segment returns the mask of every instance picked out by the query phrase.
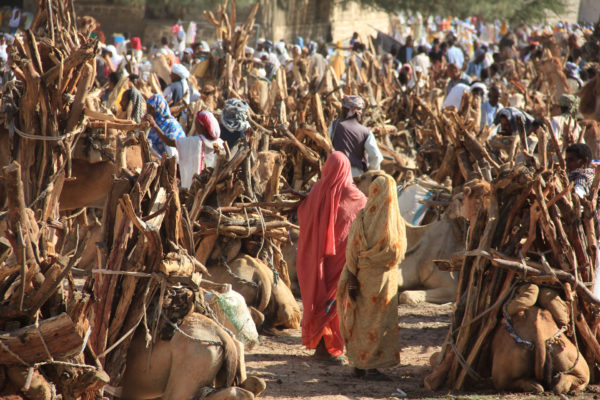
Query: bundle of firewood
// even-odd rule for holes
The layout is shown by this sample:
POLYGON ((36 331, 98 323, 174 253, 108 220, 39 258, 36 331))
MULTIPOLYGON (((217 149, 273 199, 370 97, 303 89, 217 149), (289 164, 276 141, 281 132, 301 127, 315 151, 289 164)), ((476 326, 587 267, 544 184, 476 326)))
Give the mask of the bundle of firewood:
POLYGON ((448 262, 450 268, 460 268, 459 286, 456 307, 439 363, 425 381, 427 387, 434 390, 443 385, 459 390, 484 384, 491 373, 491 345, 494 332, 503 324, 503 308, 520 285, 526 282, 555 289, 569 306, 569 326, 565 329, 570 340, 578 345, 578 350, 591 369, 591 383, 599 380, 600 345, 598 332, 600 300, 590 292, 598 252, 595 219, 600 176, 596 175, 591 194, 582 200, 572 193, 572 184, 568 182, 563 160, 547 169, 549 157, 543 156, 545 162, 540 165, 531 160, 526 164, 520 164, 515 167, 505 163, 489 186, 487 199, 477 204, 469 204, 474 186, 487 186, 484 182, 466 185, 464 202, 473 209, 465 254, 448 262))

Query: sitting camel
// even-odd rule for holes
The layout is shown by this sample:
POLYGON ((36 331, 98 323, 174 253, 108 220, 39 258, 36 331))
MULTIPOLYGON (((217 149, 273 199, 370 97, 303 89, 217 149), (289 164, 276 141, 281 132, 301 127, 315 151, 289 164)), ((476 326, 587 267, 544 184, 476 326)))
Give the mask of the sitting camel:
POLYGON ((161 398, 165 400, 187 400, 201 395, 208 400, 234 399, 243 400, 251 400, 262 392, 266 386, 261 379, 253 377, 247 378, 245 369, 243 345, 235 340, 212 320, 198 313, 192 313, 186 317, 180 328, 170 340, 158 340, 150 349, 146 345, 145 334, 141 329, 137 332, 128 351, 124 385, 121 394, 112 387, 107 388, 119 397, 130 399, 144 399, 161 398), (235 382, 240 383, 240 387, 231 387, 235 382))
POLYGON ((497 328, 492 343, 492 378, 495 388, 499 390, 516 390, 526 392, 542 393, 545 387, 551 388, 557 394, 584 390, 589 382, 590 372, 584 357, 566 336, 565 331, 569 321, 568 307, 555 290, 540 288, 533 284, 523 284, 517 291, 513 299, 505 305, 504 318, 497 328), (557 323, 563 327, 559 328, 557 323))
POLYGON ((244 297, 258 328, 260 319, 264 321, 264 328, 288 328, 295 329, 299 328, 302 315, 299 307, 291 291, 280 278, 275 282, 273 271, 263 262, 247 255, 242 255, 226 265, 214 265, 207 268, 210 274, 210 279, 215 282, 222 283, 230 283, 235 291, 239 293, 244 297))

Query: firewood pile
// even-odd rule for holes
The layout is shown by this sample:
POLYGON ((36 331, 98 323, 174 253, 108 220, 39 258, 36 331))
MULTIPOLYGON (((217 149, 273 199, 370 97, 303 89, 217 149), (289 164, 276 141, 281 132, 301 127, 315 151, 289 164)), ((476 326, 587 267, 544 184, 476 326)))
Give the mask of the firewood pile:
MULTIPOLYGON (((224 54, 212 96, 197 103, 172 105, 176 117, 186 108, 190 117, 199 109, 220 109, 229 97, 248 101, 252 127, 236 149, 220 151, 215 168, 207 168, 195 179, 189 190, 178 188, 176 159, 153 159, 143 133, 135 139, 141 149, 142 165, 138 173, 118 165, 101 213, 101 239, 80 232, 80 223, 86 220, 86 210, 60 214, 59 197, 64 184, 73 180, 71 168, 78 140, 105 143, 109 135, 119 137, 110 157, 116 163, 123 155, 124 133, 148 128, 116 117, 100 108, 99 89, 94 89, 97 42, 89 38, 89 27, 77 28, 72 0, 41 1, 30 30, 16 40, 15 52, 9 56, 18 83, 5 89, 3 124, 9 133, 9 165, 3 168, 0 185, 0 232, 0 367, 0 387, 5 379, 30 398, 46 399, 54 391, 66 398, 93 398, 105 384, 118 385, 122 381, 128 349, 136 329, 142 327, 153 341, 166 336, 202 297, 203 287, 218 287, 202 277, 207 267, 224 266, 242 257, 258 259, 271 270, 273 281, 292 285, 281 247, 290 239, 290 230, 297 230, 293 215, 302 197, 318 179, 322 165, 333 148, 327 129, 340 112, 343 94, 359 94, 368 101, 362 122, 374 132, 385 159, 382 168, 401 182, 425 174, 452 189, 476 179, 492 183, 488 201, 473 214, 465 256, 446 262, 446 268, 461 268, 458 303, 441 360, 425 384, 434 389, 445 384, 462 390, 476 378, 489 376, 489 346, 503 303, 518 282, 525 281, 558 287, 573 306, 570 329, 590 367, 600 360, 600 348, 596 334, 598 300, 589 291, 597 251, 594 220, 599 180, 588 199, 581 200, 571 195, 560 147, 547 128, 538 132, 538 148, 547 149, 534 159, 524 127, 504 151, 493 151, 486 143, 489 131, 479 129, 480 109, 478 97, 465 93, 460 109, 440 111, 440 81, 408 90, 370 53, 363 54, 360 67, 351 57, 344 85, 330 66, 323 77, 312 76, 304 58, 296 59, 290 75, 282 66, 270 83, 247 72, 246 44, 251 36, 258 3, 244 24, 236 27, 235 1, 220 5, 216 13, 205 12, 205 18, 215 26, 224 54), (96 267, 84 271, 78 268, 83 251, 89 246, 97 248, 96 267), (183 293, 173 295, 174 286, 183 287, 183 293), (74 273, 86 277, 85 282, 74 279, 74 273)), ((144 96, 161 91, 156 73, 140 89, 144 96)), ((186 127, 192 129, 193 117, 186 127)))
POLYGON ((94 98, 99 92, 93 90, 97 41, 87 38, 88 32, 78 30, 72 1, 41 1, 31 28, 16 43, 15 51, 11 56, 11 66, 17 77, 16 85, 10 88, 12 107, 8 107, 3 124, 12 134, 9 142, 11 163, 3 168, 1 181, 3 210, 0 224, 2 233, 0 281, 0 385, 7 391, 21 392, 31 399, 48 399, 57 394, 67 398, 95 398, 106 383, 118 384, 124 371, 127 349, 133 333, 148 309, 157 310, 145 321, 154 340, 164 334, 164 325, 180 323, 183 317, 193 306, 193 295, 182 313, 163 311, 162 303, 168 288, 181 285, 197 292, 203 267, 194 257, 193 226, 179 200, 176 161, 151 162, 147 141, 140 138, 144 164, 139 174, 118 176, 112 185, 103 214, 103 247, 98 253, 100 269, 93 270, 83 288, 72 275, 90 238, 80 234, 81 211, 70 216, 59 215, 59 197, 64 183, 70 179, 72 151, 84 131, 96 128, 134 129, 137 125, 94 110, 94 98), (76 249, 67 252, 64 245, 73 236, 76 249))
POLYGON ((600 301, 591 291, 598 248, 596 236, 595 217, 600 180, 597 174, 590 195, 582 199, 572 194, 573 184, 568 181, 560 151, 555 153, 557 161, 552 165, 551 146, 549 152, 541 156, 542 163, 532 158, 513 167, 510 162, 502 165, 488 184, 481 180, 468 182, 465 186, 465 203, 469 207, 469 195, 475 186, 488 186, 488 195, 483 202, 470 205, 472 209, 466 251, 462 256, 446 262, 446 268, 460 269, 459 286, 456 306, 439 362, 425 381, 426 387, 435 390, 443 386, 458 390, 491 385, 489 378, 491 373, 492 341, 496 329, 504 329, 504 306, 522 283, 531 283, 556 290, 569 307, 569 323, 565 330, 570 341, 577 344, 581 356, 586 360, 591 372, 590 382, 597 382, 600 377, 598 366, 600 359, 598 330, 600 301))

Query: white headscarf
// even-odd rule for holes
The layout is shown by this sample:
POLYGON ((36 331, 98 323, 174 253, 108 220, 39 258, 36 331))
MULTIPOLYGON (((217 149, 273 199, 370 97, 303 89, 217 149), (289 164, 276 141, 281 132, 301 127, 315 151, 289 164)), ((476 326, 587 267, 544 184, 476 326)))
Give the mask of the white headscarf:
POLYGON ((190 74, 186 67, 181 64, 174 64, 171 69, 171 72, 181 78, 181 82, 183 87, 184 97, 184 102, 189 103, 190 95, 190 89, 187 80, 189 78, 190 74))

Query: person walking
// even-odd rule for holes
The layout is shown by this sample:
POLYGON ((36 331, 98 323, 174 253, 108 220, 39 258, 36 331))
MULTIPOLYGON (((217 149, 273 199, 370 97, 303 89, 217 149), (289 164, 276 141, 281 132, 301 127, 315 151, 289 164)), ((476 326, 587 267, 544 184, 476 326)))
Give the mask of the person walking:
POLYGON ((339 280, 336 300, 340 324, 340 331, 346 347, 346 352, 350 365, 354 367, 354 376, 372 380, 391 380, 377 369, 392 367, 399 363, 398 298, 398 265, 404 257, 407 245, 406 240, 405 226, 399 213, 396 183, 390 175, 384 175, 375 179, 369 189, 369 197, 364 209, 359 212, 349 232, 346 254, 346 263, 339 280))
POLYGON ((337 364, 343 364, 343 341, 340 332, 335 303, 338 279, 346 261, 346 247, 348 232, 353 220, 366 203, 366 198, 353 183, 349 159, 342 152, 333 152, 323 166, 321 179, 314 185, 307 198, 303 201, 298 210, 300 230, 297 252, 297 272, 303 305, 302 342, 308 349, 315 349, 314 358, 337 364))

